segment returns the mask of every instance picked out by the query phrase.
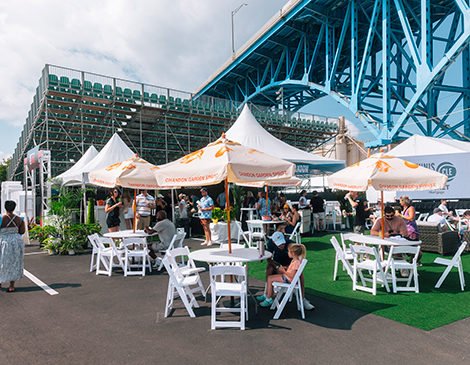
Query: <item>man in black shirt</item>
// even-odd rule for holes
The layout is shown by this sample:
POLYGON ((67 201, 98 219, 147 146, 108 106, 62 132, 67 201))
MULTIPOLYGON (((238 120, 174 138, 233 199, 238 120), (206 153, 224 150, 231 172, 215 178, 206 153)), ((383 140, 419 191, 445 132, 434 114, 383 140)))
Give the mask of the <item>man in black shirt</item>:
POLYGON ((365 225, 366 213, 364 213, 370 209, 367 205, 367 201, 366 201, 359 196, 357 191, 350 191, 350 193, 346 195, 346 197, 351 205, 356 210, 356 214, 354 218, 353 227, 354 233, 360 234, 364 233, 365 229, 365 225))
POLYGON ((318 231, 325 231, 325 224, 324 199, 319 196, 317 191, 313 191, 313 196, 310 201, 310 205, 312 206, 313 216, 315 220, 315 226, 318 231))

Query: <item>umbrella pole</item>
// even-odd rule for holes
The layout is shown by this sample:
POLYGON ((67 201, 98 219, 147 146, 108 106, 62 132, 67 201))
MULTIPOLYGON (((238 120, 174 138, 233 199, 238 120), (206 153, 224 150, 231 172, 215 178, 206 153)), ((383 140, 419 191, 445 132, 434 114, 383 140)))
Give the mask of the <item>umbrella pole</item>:
MULTIPOLYGON (((384 214, 384 204, 383 191, 381 191, 381 229, 382 227, 381 232, 382 230, 381 235, 382 239, 384 239, 384 221, 385 223, 384 214)), ((382 260, 384 260, 385 254, 384 256, 384 251, 385 251, 383 247, 382 248, 382 260)))
POLYGON ((135 233, 136 225, 136 189, 134 189, 134 193, 133 208, 133 216, 134 214, 133 221, 133 233, 135 233))
POLYGON ((226 177, 225 182, 225 193, 226 199, 227 219, 227 225, 228 241, 229 251, 230 255, 232 253, 231 244, 231 239, 230 220, 230 203, 229 198, 228 181, 226 177))

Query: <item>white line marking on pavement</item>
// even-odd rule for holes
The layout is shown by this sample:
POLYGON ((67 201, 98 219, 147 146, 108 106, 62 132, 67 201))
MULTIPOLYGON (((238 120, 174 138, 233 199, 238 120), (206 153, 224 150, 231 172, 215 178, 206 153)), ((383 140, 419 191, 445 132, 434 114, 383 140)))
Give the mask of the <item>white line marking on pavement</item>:
POLYGON ((205 241, 205 239, 201 238, 191 238, 191 239, 199 241, 205 241))
POLYGON ((24 268, 24 275, 28 278, 34 283, 40 287, 41 289, 45 290, 48 294, 53 295, 59 294, 59 293, 51 288, 43 282, 26 270, 24 268))
POLYGON ((25 256, 28 255, 43 254, 45 254, 48 252, 42 251, 44 252, 38 252, 26 253, 24 254, 25 256))

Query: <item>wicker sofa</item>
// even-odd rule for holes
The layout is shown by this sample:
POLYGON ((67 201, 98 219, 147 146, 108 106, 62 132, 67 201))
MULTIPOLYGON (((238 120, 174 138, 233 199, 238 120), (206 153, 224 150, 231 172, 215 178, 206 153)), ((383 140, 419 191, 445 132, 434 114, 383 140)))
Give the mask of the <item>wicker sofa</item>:
POLYGON ((429 252, 436 252, 442 255, 453 255, 457 250, 459 246, 459 236, 457 231, 441 231, 439 223, 429 222, 418 222, 419 238, 422 241, 421 250, 429 252))

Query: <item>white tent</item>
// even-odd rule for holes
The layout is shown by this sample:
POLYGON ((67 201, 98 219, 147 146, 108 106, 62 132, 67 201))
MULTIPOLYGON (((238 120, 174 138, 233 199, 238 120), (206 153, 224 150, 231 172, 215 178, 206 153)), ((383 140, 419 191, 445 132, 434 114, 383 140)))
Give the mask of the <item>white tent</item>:
POLYGON ((418 135, 413 135, 390 151, 389 154, 397 157, 408 156, 438 155, 444 154, 465 153, 470 152, 470 142, 467 142, 450 139, 445 139, 429 137, 418 135))
POLYGON ((230 140, 241 143, 243 145, 256 149, 265 153, 288 161, 300 165, 309 165, 309 172, 317 174, 320 173, 327 173, 339 171, 345 167, 344 161, 327 158, 319 156, 303 151, 288 144, 276 138, 267 131, 260 125, 252 114, 248 106, 245 105, 241 114, 232 126, 226 133, 226 137, 230 140))
POLYGON ((135 154, 122 140, 116 132, 99 153, 95 157, 95 158, 75 172, 73 179, 69 181, 68 185, 76 185, 82 183, 82 177, 84 183, 88 183, 88 173, 94 171, 107 167, 116 163, 124 161, 135 156, 135 154))
MULTIPOLYGON (((470 179, 470 170, 467 168, 470 163, 470 143, 456 140, 436 138, 414 135, 391 150, 388 154, 402 158, 408 161, 445 174, 449 177, 445 188, 441 190, 434 190, 419 192, 415 192, 407 194, 413 199, 455 199, 470 198, 470 191, 468 188, 468 182, 470 179)), ((397 192, 397 198, 405 193, 397 192)))
POLYGON ((83 156, 69 169, 63 173, 57 176, 57 178, 61 178, 64 184, 78 183, 81 182, 82 176, 81 172, 83 167, 93 160, 98 154, 98 152, 94 146, 90 146, 83 156))

